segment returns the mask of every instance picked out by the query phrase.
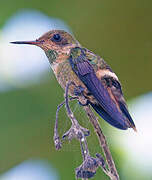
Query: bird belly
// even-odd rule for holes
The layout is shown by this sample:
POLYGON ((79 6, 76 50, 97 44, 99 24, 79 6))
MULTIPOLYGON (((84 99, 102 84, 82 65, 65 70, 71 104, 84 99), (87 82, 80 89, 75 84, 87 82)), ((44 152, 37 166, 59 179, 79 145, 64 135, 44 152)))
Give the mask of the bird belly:
MULTIPOLYGON (((64 62, 57 65, 56 69, 53 69, 54 72, 59 83, 64 90, 66 89, 66 86, 68 82, 74 82, 76 86, 82 86, 80 87, 84 88, 84 92, 85 94, 87 93, 87 89, 85 85, 83 83, 77 76, 73 71, 68 61, 66 62, 64 62)), ((69 93, 71 96, 75 96, 74 91, 75 88, 77 88, 73 85, 72 84, 69 88, 69 93)))

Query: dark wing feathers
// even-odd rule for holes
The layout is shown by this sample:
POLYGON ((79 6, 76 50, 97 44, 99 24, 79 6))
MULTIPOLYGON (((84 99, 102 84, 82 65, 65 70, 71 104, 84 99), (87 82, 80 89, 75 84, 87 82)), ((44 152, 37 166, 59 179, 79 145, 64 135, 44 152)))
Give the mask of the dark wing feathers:
POLYGON ((124 118, 123 116, 118 110, 116 106, 111 99, 107 91, 104 87, 101 82, 97 77, 92 66, 89 62, 85 60, 85 56, 84 59, 84 61, 79 61, 74 60, 74 62, 71 56, 69 59, 69 61, 73 70, 84 84, 99 103, 99 106, 103 108, 100 108, 92 105, 95 110, 99 113, 100 110, 100 116, 103 112, 102 111, 103 109, 106 115, 103 116, 107 118, 103 118, 106 120, 111 124, 117 127, 116 124, 120 124, 122 130, 123 129, 127 129, 127 124, 126 126, 124 118))
MULTIPOLYGON (((121 100, 124 98, 119 98, 119 97, 123 96, 120 83, 116 80, 112 78, 111 79, 107 79, 106 80, 107 76, 103 84, 102 80, 97 77, 93 67, 90 63, 86 57, 84 51, 83 53, 83 49, 79 48, 79 49, 82 53, 80 55, 73 59, 73 58, 72 54, 69 58, 69 61, 71 66, 73 70, 80 79, 85 85, 89 91, 93 96, 96 99, 97 103, 95 104, 91 102, 90 103, 91 105, 98 114, 109 123, 115 127, 119 128, 120 129, 126 129, 129 127, 135 127, 135 126, 126 106, 125 101, 121 100), (115 98, 115 102, 119 103, 118 104, 114 103, 114 102, 111 97, 111 95, 115 98), (107 88, 111 88, 111 93, 110 95, 107 88), (127 120, 128 118, 129 122, 128 124, 127 120)), ((78 52, 78 47, 77 50, 78 52)))
POLYGON ((131 124, 129 125, 136 131, 135 125, 132 118, 129 113, 128 110, 123 102, 119 101, 118 101, 120 108, 122 112, 128 119, 131 124))
MULTIPOLYGON (((126 126, 125 123, 124 118, 120 112, 118 110, 116 106, 111 99, 107 91, 104 87, 101 82, 97 77, 94 71, 93 72, 93 68, 88 68, 89 69, 88 73, 84 74, 86 75, 81 75, 79 72, 79 67, 78 69, 78 75, 81 80, 86 86, 88 89, 99 103, 98 112, 101 110, 100 114, 100 116, 103 112, 101 111, 104 110, 111 119, 113 121, 117 122, 123 126, 126 130, 126 126), (100 109, 99 107, 103 107, 100 109), (91 69, 91 72, 90 70, 91 69)), ((82 66, 81 67, 81 68, 83 67, 82 63, 78 65, 82 66)), ((87 72, 86 69, 83 71, 87 72)), ((89 62, 88 65, 89 66, 90 66, 89 62)), ((104 119, 107 120, 108 118, 104 119)), ((112 122, 111 124, 113 124, 112 122)), ((95 106, 94 107, 95 109, 95 106)), ((110 118, 109 119, 110 121, 110 118)))
POLYGON ((123 130, 126 130, 128 127, 121 124, 116 120, 109 115, 101 106, 102 105, 96 104, 91 103, 91 105, 98 114, 105 120, 110 124, 115 127, 123 130))
POLYGON ((129 113, 128 110, 127 106, 123 97, 123 93, 122 91, 120 82, 116 79, 114 77, 108 76, 105 75, 105 76, 101 78, 101 82, 103 78, 105 80, 104 82, 106 83, 103 83, 106 88, 110 88, 111 92, 112 95, 119 107, 122 113, 128 120, 127 122, 129 127, 131 127, 135 130, 136 130, 135 125, 132 119, 132 118, 129 113))
POLYGON ((91 67, 87 61, 83 61, 85 62, 78 63, 77 66, 77 74, 78 74, 82 76, 83 76, 89 73, 93 72, 93 68, 91 67))

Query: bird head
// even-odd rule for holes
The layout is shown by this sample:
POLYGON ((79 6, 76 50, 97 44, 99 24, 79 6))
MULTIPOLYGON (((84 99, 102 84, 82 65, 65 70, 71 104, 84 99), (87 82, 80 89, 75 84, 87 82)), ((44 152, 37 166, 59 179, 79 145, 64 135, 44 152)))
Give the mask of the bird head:
POLYGON ((22 44, 35 45, 41 48, 45 51, 46 54, 49 59, 50 63, 54 62, 57 58, 57 57, 62 56, 68 56, 72 48, 79 47, 80 45, 76 39, 70 34, 62 30, 51 30, 43 35, 39 38, 34 41, 18 41, 12 42, 10 43, 18 44, 22 44))

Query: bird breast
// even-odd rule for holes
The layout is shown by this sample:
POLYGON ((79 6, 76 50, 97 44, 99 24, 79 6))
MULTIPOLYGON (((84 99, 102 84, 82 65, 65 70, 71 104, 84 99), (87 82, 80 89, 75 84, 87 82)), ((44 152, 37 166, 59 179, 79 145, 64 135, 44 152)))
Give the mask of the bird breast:
MULTIPOLYGON (((68 60, 66 61, 65 61, 61 63, 52 64, 52 68, 57 79, 62 88, 65 90, 66 88, 67 83, 71 81, 75 83, 76 86, 80 86, 84 88, 85 90, 86 88, 85 86, 73 71, 70 65, 68 60)), ((71 85, 69 89, 69 93, 71 96, 75 96, 74 93, 74 87, 75 89, 74 85, 71 85)))

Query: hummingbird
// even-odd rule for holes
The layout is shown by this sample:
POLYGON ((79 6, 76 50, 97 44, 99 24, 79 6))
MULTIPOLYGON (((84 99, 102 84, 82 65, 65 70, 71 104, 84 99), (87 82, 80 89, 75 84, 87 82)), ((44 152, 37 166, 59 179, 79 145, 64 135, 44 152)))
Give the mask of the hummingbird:
POLYGON ((52 69, 55 75, 57 80, 63 89, 65 90, 68 82, 74 82, 69 88, 69 95, 72 97, 78 96, 78 97, 83 95, 87 101, 87 103, 81 105, 91 105, 94 110, 106 121, 111 125, 119 129, 124 130, 131 128, 136 131, 136 128, 132 118, 128 110, 128 108, 124 98, 120 82, 116 74, 112 70, 110 66, 104 61, 104 59, 94 53, 81 45, 71 34, 62 30, 51 30, 43 35, 39 38, 34 41, 16 41, 10 43, 19 44, 24 44, 35 45, 41 48, 45 53, 50 63, 52 69))

